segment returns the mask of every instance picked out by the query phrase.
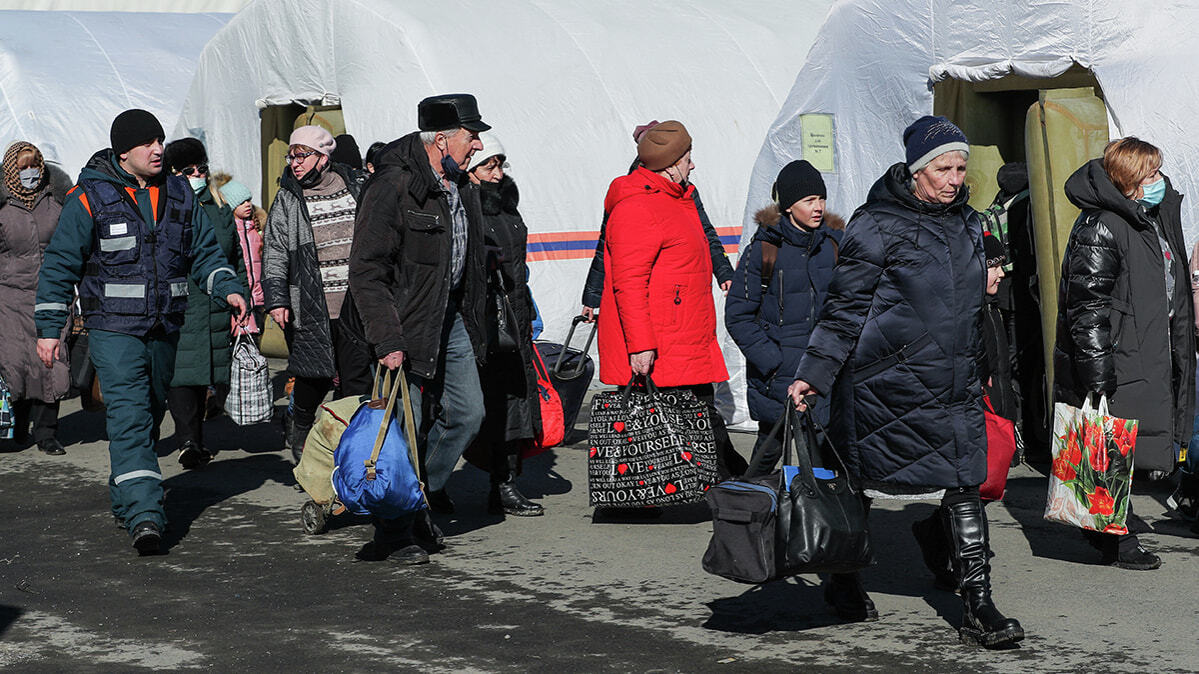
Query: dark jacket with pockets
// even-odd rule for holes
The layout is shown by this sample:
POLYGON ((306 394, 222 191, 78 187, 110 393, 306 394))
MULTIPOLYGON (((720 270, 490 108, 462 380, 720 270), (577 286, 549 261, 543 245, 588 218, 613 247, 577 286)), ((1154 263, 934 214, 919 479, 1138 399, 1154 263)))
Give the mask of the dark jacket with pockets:
MULTIPOLYGON (((367 340, 379 357, 401 350, 412 373, 430 379, 438 373, 444 324, 451 291, 452 220, 448 201, 434 174, 417 131, 386 145, 378 154, 375 173, 365 185, 356 223, 350 263, 350 287, 362 318, 367 340)), ((478 361, 482 362, 487 354, 483 316, 486 282, 481 205, 477 190, 467 189, 468 179, 464 173, 458 185, 469 222, 467 251, 461 286, 460 311, 478 361)))
MULTIPOLYGON (((531 322, 535 312, 527 280, 526 243, 528 230, 518 210, 519 191, 512 177, 506 176, 498 183, 485 183, 470 188, 479 192, 484 220, 485 238, 488 250, 489 295, 499 292, 497 269, 512 310, 518 346, 517 352, 491 353, 481 375, 487 417, 479 436, 492 444, 532 438, 540 419, 540 405, 535 393, 538 389, 537 375, 532 366, 533 350, 531 322)), ((488 311, 486 320, 493 321, 498 317, 488 311)), ((493 298, 489 297, 487 307, 494 307, 493 298)))
POLYGON ((1111 415, 1139 420, 1136 450, 1136 468, 1172 471, 1178 456, 1175 446, 1188 444, 1193 424, 1195 355, 1194 324, 1186 251, 1180 221, 1181 195, 1168 183, 1163 203, 1147 211, 1141 204, 1122 195, 1104 171, 1101 160, 1094 159, 1083 166, 1066 181, 1066 196, 1082 211, 1071 232, 1063 259, 1058 309, 1057 337, 1054 353, 1054 400, 1079 407, 1089 391, 1107 393, 1111 415), (1174 315, 1170 318, 1166 295, 1164 259, 1154 220, 1164 226, 1175 274, 1174 315))
MULTIPOLYGON (((826 223, 811 231, 798 229, 775 207, 757 213, 759 226, 753 240, 740 257, 725 304, 725 326, 746 359, 747 403, 752 418, 761 422, 773 422, 783 414, 787 392, 807 345, 833 274, 842 232, 830 229, 826 223), (763 243, 777 246, 777 257, 766 289, 762 287, 763 243)), ((828 423, 826 397, 813 406, 819 422, 828 423)))
POLYGON ((830 435, 846 455, 850 470, 868 487, 889 493, 922 493, 936 489, 979 486, 987 472, 985 426, 978 369, 981 317, 986 280, 980 220, 967 203, 968 191, 963 187, 952 204, 927 203, 916 198, 907 184, 911 177, 904 163, 895 164, 872 186, 866 203, 855 214, 846 229, 837 266, 819 320, 796 375, 822 393, 832 390, 830 435))

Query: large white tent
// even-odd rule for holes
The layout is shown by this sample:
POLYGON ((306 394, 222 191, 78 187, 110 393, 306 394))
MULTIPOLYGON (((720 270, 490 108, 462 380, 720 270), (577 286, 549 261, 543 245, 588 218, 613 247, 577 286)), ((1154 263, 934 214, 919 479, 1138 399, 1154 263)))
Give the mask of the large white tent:
MULTIPOLYGON (((1056 78, 1077 64, 1093 73, 1102 89, 1112 138, 1135 134, 1165 149, 1165 171, 1180 191, 1193 197, 1184 200, 1184 226, 1189 242, 1199 236, 1198 206, 1193 195, 1199 193, 1199 136, 1194 127, 1199 101, 1199 76, 1191 69, 1199 56, 1199 35, 1191 28, 1199 18, 1199 4, 1185 0, 1133 3, 1116 0, 1031 0, 1023 2, 963 2, 951 0, 841 0, 832 8, 778 116, 772 124, 754 169, 743 223, 749 225, 756 207, 767 199, 778 168, 801 154, 806 114, 832 114, 835 131, 836 173, 825 174, 831 208, 848 214, 863 201, 870 186, 887 166, 903 159, 901 135, 907 123, 934 110, 933 83, 949 78, 976 83, 1017 75, 1033 78, 1056 78)), ((743 236, 753 236, 749 226, 743 236)))
POLYGON ((229 20, 230 14, 33 11, 0 11, 0 148, 18 139, 35 143, 50 161, 58 164, 74 179, 91 153, 108 146, 110 122, 121 111, 138 106, 155 114, 169 131, 174 126, 203 45, 229 20))
MULTIPOLYGON (((364 147, 375 140, 391 140, 416 128, 416 102, 434 93, 465 91, 477 95, 482 114, 507 148, 512 174, 522 189, 521 211, 531 231, 529 243, 533 292, 546 320, 548 338, 562 339, 580 305, 581 290, 596 239, 604 194, 611 179, 625 172, 634 153, 632 127, 654 118, 683 120, 694 137, 695 178, 707 210, 733 253, 740 237, 740 214, 754 157, 832 0, 758 0, 742 3, 707 0, 666 4, 627 0, 515 0, 497 3, 448 0, 433 7, 417 0, 257 0, 237 15, 205 48, 176 133, 204 139, 215 167, 229 170, 261 196, 260 108, 297 102, 341 105, 347 131, 364 147)), ((740 356, 733 347, 726 352, 738 377, 740 356)))

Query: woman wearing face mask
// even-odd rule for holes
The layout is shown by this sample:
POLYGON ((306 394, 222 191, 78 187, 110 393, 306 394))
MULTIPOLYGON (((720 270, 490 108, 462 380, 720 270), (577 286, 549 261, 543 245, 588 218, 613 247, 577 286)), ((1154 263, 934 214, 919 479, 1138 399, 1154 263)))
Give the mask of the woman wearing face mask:
MULTIPOLYGON (((1054 365, 1054 400, 1080 407, 1088 394, 1107 395, 1112 416, 1139 420, 1135 451, 1136 469, 1170 471, 1175 467, 1182 446, 1190 441, 1193 420, 1195 356, 1194 320, 1180 212, 1181 196, 1161 172, 1162 154, 1158 148, 1132 136, 1108 143, 1102 158, 1089 161, 1068 179, 1064 189, 1069 200, 1082 211, 1071 232, 1063 259, 1054 365)), ((1102 562, 1126 569, 1145 570, 1159 568, 1161 559, 1141 546, 1135 533, 1119 536, 1083 530, 1089 542, 1102 552, 1102 562)))
POLYGON ((51 196, 50 181, 42 154, 33 144, 18 141, 9 147, 3 157, 3 182, 0 186, 0 373, 11 392, 16 414, 14 438, 23 442, 28 427, 32 424, 32 436, 39 449, 46 454, 61 455, 66 452, 56 437, 59 402, 68 392, 68 368, 66 362, 56 362, 49 370, 40 362, 32 345, 37 341, 33 319, 34 305, 42 254, 56 228, 62 203, 51 196))
MULTIPOLYGON (((540 411, 536 396, 537 376, 532 367, 532 318, 535 312, 527 283, 526 242, 528 231, 518 210, 519 194, 514 180, 505 173, 506 153, 498 138, 490 132, 481 132, 479 137, 484 147, 472 156, 468 168, 468 178, 480 193, 486 243, 489 253, 489 293, 506 292, 512 311, 517 350, 509 352, 492 350, 480 373, 486 417, 475 442, 490 444, 491 484, 487 512, 498 515, 535 516, 544 514, 542 506, 527 499, 516 487, 515 480, 520 471, 522 451, 533 441, 535 425, 540 423, 540 411)), ((497 317, 488 311, 487 320, 495 321, 497 317)))
MULTIPOLYGON (((184 323, 179 333, 174 372, 167 398, 179 447, 179 462, 186 470, 199 468, 211 461, 217 452, 205 446, 203 440, 203 423, 208 407, 209 387, 216 387, 218 400, 228 389, 231 357, 228 309, 223 308, 205 295, 203 289, 189 280, 188 305, 184 323)), ((165 168, 174 174, 186 177, 210 221, 226 263, 237 271, 242 283, 246 283, 245 268, 234 224, 232 211, 218 191, 209 184, 208 158, 203 144, 196 138, 183 138, 170 143, 165 147, 163 160, 165 168)))
POLYGON ((269 211, 263 249, 263 291, 266 310, 283 329, 289 350, 288 370, 295 378, 292 409, 287 444, 298 464, 305 438, 312 426, 317 408, 339 378, 339 396, 366 395, 371 387, 370 354, 358 331, 359 320, 348 295, 348 265, 362 173, 329 159, 337 144, 328 130, 311 125, 297 128, 290 137, 287 165, 280 180, 280 189, 269 211))

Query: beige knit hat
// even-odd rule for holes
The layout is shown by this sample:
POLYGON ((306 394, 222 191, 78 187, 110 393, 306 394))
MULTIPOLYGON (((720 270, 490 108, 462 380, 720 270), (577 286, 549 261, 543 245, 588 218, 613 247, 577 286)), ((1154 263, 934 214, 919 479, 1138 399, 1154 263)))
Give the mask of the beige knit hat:
POLYGON ((677 163, 679 159, 692 148, 692 139, 682 122, 668 120, 657 125, 645 132, 637 146, 639 161, 650 171, 660 171, 677 163))

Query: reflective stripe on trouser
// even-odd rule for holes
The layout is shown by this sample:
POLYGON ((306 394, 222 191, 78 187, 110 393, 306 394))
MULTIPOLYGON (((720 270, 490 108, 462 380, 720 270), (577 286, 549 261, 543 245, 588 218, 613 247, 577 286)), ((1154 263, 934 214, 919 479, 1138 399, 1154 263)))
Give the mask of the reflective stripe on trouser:
POLYGON ((156 431, 166 409, 166 396, 174 365, 174 358, 178 336, 139 337, 95 329, 89 331, 89 345, 105 404, 111 468, 109 484, 113 513, 124 520, 129 530, 143 521, 151 521, 163 528, 166 524, 163 502, 162 476, 154 446, 156 431))
POLYGON ((443 333, 442 363, 434 380, 427 380, 415 375, 409 375, 409 388, 417 427, 422 428, 422 390, 437 403, 430 406, 437 411, 429 425, 424 454, 427 490, 436 491, 444 488, 455 466, 467 447, 475 438, 482 424, 484 413, 484 403, 474 350, 460 314, 452 304, 449 309, 452 315, 443 333))

